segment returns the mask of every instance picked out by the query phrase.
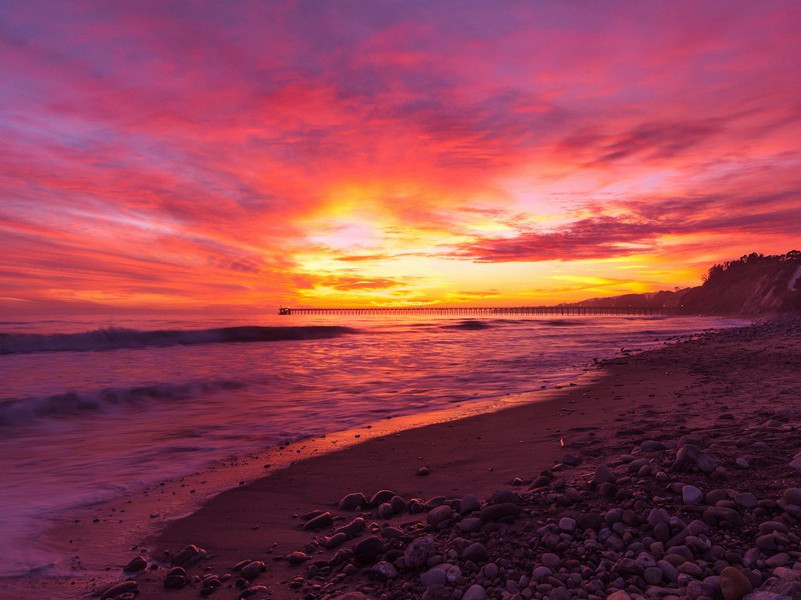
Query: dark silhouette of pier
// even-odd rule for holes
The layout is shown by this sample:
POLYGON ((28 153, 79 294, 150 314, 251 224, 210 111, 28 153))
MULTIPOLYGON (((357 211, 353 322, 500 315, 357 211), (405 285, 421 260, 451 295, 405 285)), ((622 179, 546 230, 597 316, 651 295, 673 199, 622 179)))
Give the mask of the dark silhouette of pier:
POLYGON ((510 307, 461 307, 410 306, 406 307, 349 307, 327 308, 300 308, 280 307, 278 315, 386 315, 423 314, 467 316, 521 315, 551 315, 568 316, 591 315, 677 315, 677 308, 673 307, 568 306, 532 306, 510 307))

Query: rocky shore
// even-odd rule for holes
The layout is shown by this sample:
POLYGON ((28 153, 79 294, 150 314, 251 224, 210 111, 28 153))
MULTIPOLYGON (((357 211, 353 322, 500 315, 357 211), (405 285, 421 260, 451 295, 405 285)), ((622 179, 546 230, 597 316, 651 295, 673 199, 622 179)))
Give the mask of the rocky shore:
MULTIPOLYGON (((616 359, 603 366, 608 375, 587 389, 578 388, 547 409, 567 427, 551 430, 547 448, 541 440, 508 444, 539 424, 523 417, 533 410, 541 426, 552 426, 541 409, 521 407, 494 418, 507 429, 494 438, 495 457, 484 444, 494 421, 483 414, 450 447, 442 428, 426 427, 414 433, 407 446, 381 456, 368 447, 375 475, 359 478, 359 446, 315 467, 329 469, 330 488, 297 501, 309 511, 276 517, 267 501, 280 492, 280 478, 242 495, 219 499, 155 541, 151 553, 133 557, 125 569, 130 579, 98 593, 101 598, 287 598, 357 600, 421 598, 429 600, 663 598, 786 600, 801 596, 801 320, 785 318, 745 328, 704 335, 662 349, 616 359), (458 455, 407 458, 410 450, 425 454, 424 441, 458 455), (345 492, 327 504, 318 500, 344 487, 345 492), (399 460, 410 462, 402 475, 393 475, 399 460), (415 488, 429 492, 424 497, 408 493, 415 488), (387 486, 374 485, 384 476, 387 486)), ((299 476, 326 477, 303 463, 283 481, 288 487, 299 476)))

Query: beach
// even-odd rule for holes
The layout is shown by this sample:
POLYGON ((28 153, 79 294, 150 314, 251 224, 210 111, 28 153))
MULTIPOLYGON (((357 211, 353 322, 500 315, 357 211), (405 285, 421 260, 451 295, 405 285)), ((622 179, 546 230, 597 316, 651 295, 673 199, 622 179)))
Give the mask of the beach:
MULTIPOLYGON (((147 569, 117 590, 122 596, 135 590, 140 598, 241 597, 304 598, 464 598, 743 597, 752 590, 798 598, 801 573, 798 530, 801 476, 790 464, 801 449, 801 327, 797 319, 783 320, 705 335, 662 348, 610 360, 578 385, 566 387, 547 400, 379 436, 338 451, 311 456, 213 497, 197 510, 131 547, 127 559, 142 556, 147 569)), ((103 523, 64 523, 61 535, 87 540, 102 536, 103 523)), ((104 591, 110 584, 99 580, 81 591, 104 591)), ((299 449, 288 444, 280 452, 297 453, 299 449)), ((336 439, 318 441, 335 449, 336 439)))

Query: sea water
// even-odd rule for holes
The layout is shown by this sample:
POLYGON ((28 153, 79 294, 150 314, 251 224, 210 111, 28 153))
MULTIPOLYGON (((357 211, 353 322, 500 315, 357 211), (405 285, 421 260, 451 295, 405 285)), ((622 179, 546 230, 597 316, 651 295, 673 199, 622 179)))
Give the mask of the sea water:
POLYGON ((114 497, 132 489, 198 471, 206 464, 311 435, 342 430, 379 419, 434 410, 508 394, 547 388, 570 381, 597 359, 612 357, 623 349, 645 349, 704 329, 737 326, 741 321, 717 318, 612 316, 463 318, 414 315, 406 316, 276 316, 193 320, 168 318, 102 318, 0 322, 0 557, 4 555, 0 575, 20 575, 40 565, 45 558, 26 543, 52 519, 69 508, 114 497))

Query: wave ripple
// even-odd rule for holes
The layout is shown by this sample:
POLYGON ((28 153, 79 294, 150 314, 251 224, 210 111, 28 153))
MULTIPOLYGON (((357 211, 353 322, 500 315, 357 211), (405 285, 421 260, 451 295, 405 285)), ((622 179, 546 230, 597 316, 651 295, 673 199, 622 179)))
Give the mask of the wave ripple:
POLYGON ((343 335, 357 333, 357 329, 341 326, 306 326, 288 327, 239 326, 198 330, 166 330, 144 331, 122 328, 109 328, 71 334, 0 334, 0 354, 14 354, 40 352, 93 351, 154 346, 195 345, 200 344, 225 343, 263 342, 331 338, 343 335))

